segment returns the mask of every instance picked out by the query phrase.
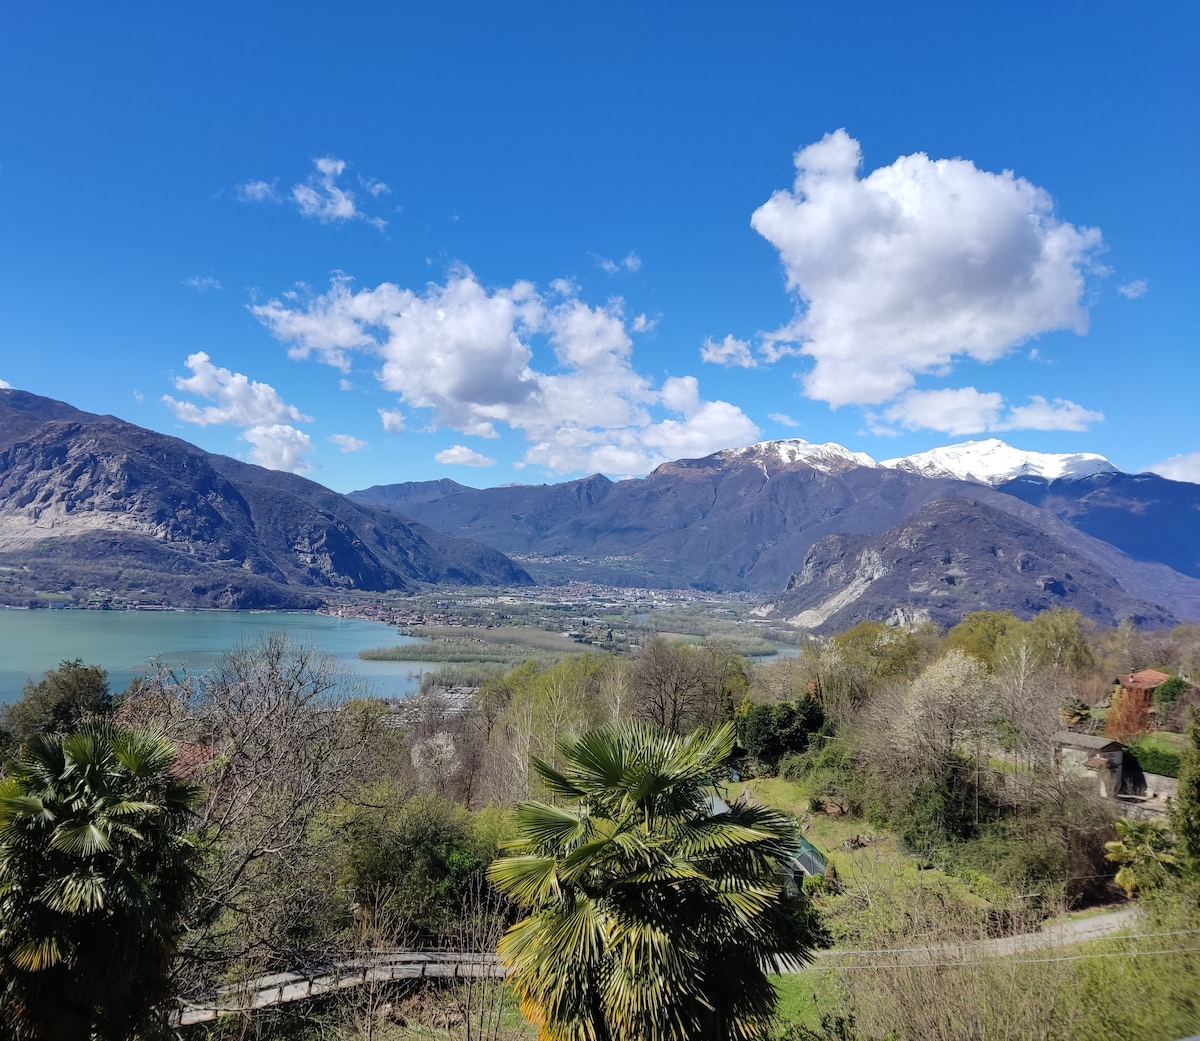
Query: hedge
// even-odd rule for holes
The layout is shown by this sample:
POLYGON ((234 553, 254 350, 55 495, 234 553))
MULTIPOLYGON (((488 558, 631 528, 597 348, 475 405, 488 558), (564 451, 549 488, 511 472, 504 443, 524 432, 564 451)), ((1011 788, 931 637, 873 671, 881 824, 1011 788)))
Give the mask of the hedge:
POLYGON ((1143 772, 1174 778, 1178 777, 1181 765, 1181 758, 1178 752, 1147 743, 1138 742, 1126 747, 1127 751, 1135 760, 1143 772))

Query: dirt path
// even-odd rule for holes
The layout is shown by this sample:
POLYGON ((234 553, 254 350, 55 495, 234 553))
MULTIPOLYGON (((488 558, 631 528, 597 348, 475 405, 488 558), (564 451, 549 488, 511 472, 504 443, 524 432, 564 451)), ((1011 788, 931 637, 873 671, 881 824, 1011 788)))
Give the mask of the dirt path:
POLYGON ((868 960, 877 965, 928 965, 931 961, 945 963, 963 962, 977 959, 982 955, 1007 955, 1065 947, 1135 929, 1139 921, 1139 911, 1134 905, 1083 918, 1061 919, 1045 923, 1036 932, 1000 938, 916 947, 891 948, 884 950, 856 950, 832 949, 817 952, 814 964, 826 964, 852 960, 857 963, 868 960))

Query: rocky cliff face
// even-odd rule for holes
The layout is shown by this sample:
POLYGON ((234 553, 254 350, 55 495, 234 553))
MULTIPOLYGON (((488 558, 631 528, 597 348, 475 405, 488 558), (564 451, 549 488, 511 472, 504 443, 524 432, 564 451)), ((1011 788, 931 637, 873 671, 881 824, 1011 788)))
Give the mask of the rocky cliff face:
POLYGON ((0 568, 0 599, 18 601, 35 589, 56 589, 71 581, 120 591, 148 589, 175 603, 233 606, 310 606, 324 589, 407 590, 427 583, 518 584, 531 582, 527 574, 496 550, 414 525, 395 514, 358 504, 309 480, 203 452, 193 446, 110 417, 92 416, 34 395, 0 390, 0 568))
POLYGON ((1176 616, 1164 607, 1130 595, 1107 571, 1037 528, 981 502, 961 498, 931 502, 891 530, 876 536, 831 536, 815 544, 774 605, 774 612, 805 628, 836 632, 866 619, 890 622, 926 620, 949 626, 967 612, 980 609, 1009 610, 1023 617, 1054 606, 1068 607, 1109 626, 1128 618, 1139 625, 1160 627, 1176 624, 1176 616))

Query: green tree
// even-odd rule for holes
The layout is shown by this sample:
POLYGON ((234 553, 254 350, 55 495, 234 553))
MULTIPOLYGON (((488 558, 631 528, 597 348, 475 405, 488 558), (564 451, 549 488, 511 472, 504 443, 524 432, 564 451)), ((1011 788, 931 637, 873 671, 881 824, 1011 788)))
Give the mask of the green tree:
POLYGON ((1154 706, 1165 713, 1169 713, 1181 696, 1187 692, 1190 685, 1181 677, 1176 675, 1169 678, 1154 689, 1153 694, 1154 706))
POLYGON ((688 1039, 748 1039, 760 1036, 771 1020, 776 996, 765 972, 806 961, 812 941, 806 904, 791 882, 790 866, 796 847, 795 822, 777 811, 738 802, 728 808, 712 796, 711 773, 733 750, 733 726, 679 736, 639 724, 593 731, 563 745, 564 768, 561 772, 538 760, 535 765, 548 790, 572 806, 524 803, 517 812, 518 837, 488 871, 493 883, 530 913, 506 933, 498 948, 527 1016, 538 1024, 544 1041, 684 1041, 688 1039))
POLYGON ((1009 625, 995 643, 995 658, 1012 651, 1013 647, 1027 644, 1033 653, 1035 661, 1042 667, 1058 669, 1077 674, 1091 669, 1094 665, 1094 658, 1085 633, 1088 624, 1078 610, 1054 607, 1031 616, 1028 621, 1009 625))
POLYGON ((965 614, 958 623, 947 632, 943 645, 945 650, 958 649, 984 662, 990 669, 994 668, 997 644, 1008 631, 1020 624, 1019 619, 1010 611, 979 610, 965 614))
POLYGON ((185 835, 199 794, 195 785, 174 775, 175 747, 159 734, 90 723, 69 736, 41 735, 32 739, 0 786, 0 1022, 7 1036, 26 1041, 126 1041, 169 993, 169 966, 185 906, 194 887, 194 849, 185 835))
POLYGON ((57 668, 46 670, 38 682, 26 681, 20 700, 5 706, 0 721, 0 742, 16 746, 23 744, 38 734, 71 732, 86 720, 110 715, 113 707, 106 671, 94 665, 85 665, 78 659, 62 661, 57 668))
POLYGON ((811 735, 823 725, 824 717, 820 704, 816 699, 806 695, 794 702, 750 706, 741 720, 739 730, 742 743, 749 754, 770 770, 776 770, 781 758, 788 753, 806 751, 811 735))
POLYGON ((384 911, 405 934, 444 940, 459 924, 460 911, 475 879, 495 854, 495 843, 479 833, 472 813, 430 792, 414 795, 397 808, 380 813, 364 810, 343 826, 344 856, 343 883, 352 902, 375 915, 384 911), (387 907, 373 906, 382 901, 387 907))
POLYGON ((1181 763, 1176 794, 1169 801, 1169 819, 1175 839, 1174 854, 1183 879, 1200 886, 1200 716, 1194 716, 1186 729, 1191 745, 1181 753, 1181 763))

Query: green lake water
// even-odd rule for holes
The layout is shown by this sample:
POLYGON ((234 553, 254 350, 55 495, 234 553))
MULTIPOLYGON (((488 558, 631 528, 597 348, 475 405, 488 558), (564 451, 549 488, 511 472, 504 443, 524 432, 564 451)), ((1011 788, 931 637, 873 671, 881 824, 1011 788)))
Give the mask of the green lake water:
POLYGON ((415 642, 384 623, 300 613, 270 612, 174 612, 43 610, 0 609, 0 703, 19 698, 24 682, 74 657, 107 669, 111 691, 122 692, 134 677, 146 673, 153 658, 198 674, 211 666, 226 650, 255 641, 272 632, 281 631, 300 644, 328 653, 365 683, 369 694, 398 698, 417 691, 421 673, 437 667, 426 662, 365 662, 356 657, 361 649, 415 642))

